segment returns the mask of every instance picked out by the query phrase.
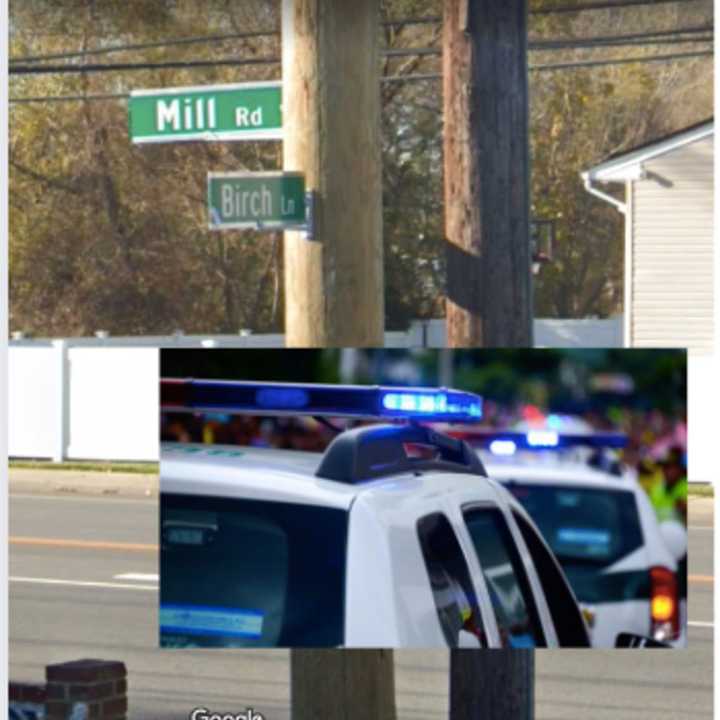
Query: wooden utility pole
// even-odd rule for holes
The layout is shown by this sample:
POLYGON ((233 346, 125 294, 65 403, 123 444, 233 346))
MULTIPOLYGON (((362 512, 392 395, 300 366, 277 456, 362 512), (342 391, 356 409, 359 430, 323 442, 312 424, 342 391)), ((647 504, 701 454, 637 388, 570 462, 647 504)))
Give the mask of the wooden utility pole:
POLYGON ((450 686, 450 720, 531 720, 534 716, 534 651, 526 649, 479 650, 469 649, 456 649, 451 651, 450 686))
POLYGON ((447 246, 447 337, 449 346, 532 346, 531 291, 531 264, 529 242, 529 160, 527 57, 527 0, 445 0, 443 41, 445 231, 447 246))
POLYGON ((323 720, 327 718, 342 720, 395 720, 393 660, 393 653, 389 650, 362 649, 348 650, 338 649, 316 650, 303 649, 291 651, 291 699, 293 720, 323 720))
POLYGON ((379 60, 379 0, 282 0, 282 29, 284 170, 304 172, 307 189, 315 192, 313 240, 297 232, 286 232, 284 253, 286 345, 291 346, 383 346, 384 329, 379 60))
MULTIPOLYGON (((284 170, 304 173, 307 189, 314 192, 313 238, 297 232, 285 232, 284 255, 286 344, 291 347, 343 347, 382 346, 384 342, 384 290, 383 273, 379 61, 379 0, 282 0, 284 170)), ((395 720, 392 651, 379 650, 296 649, 291 652, 292 720, 314 720, 327 717, 349 720, 395 720)))
MULTIPOLYGON (((447 340, 450 347, 532 346, 531 265, 529 234, 529 158, 527 57, 527 0, 444 0, 443 41, 445 227, 447 246, 447 340)), ((532 650, 486 650, 451 650, 450 665, 450 720, 530 720, 533 716, 534 655, 532 650)))

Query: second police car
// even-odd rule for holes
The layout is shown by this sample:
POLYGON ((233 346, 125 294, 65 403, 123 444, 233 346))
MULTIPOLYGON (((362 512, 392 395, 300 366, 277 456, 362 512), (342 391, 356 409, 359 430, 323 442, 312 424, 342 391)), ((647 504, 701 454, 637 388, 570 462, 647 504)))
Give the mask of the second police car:
POLYGON ((580 603, 589 626, 594 647, 613 647, 620 632, 634 633, 677 646, 686 645, 686 604, 682 591, 687 539, 683 525, 673 521, 659 522, 647 495, 633 474, 619 465, 607 449, 624 446, 625 437, 617 434, 593 434, 587 426, 578 432, 564 434, 548 428, 526 428, 520 433, 461 433, 472 446, 479 447, 489 474, 503 484, 528 511, 561 564, 580 603))
POLYGON ((164 647, 296 647, 301 646, 406 647, 588 647, 588 630, 565 574, 521 503, 489 477, 477 453, 465 443, 419 422, 476 422, 482 417, 480 397, 450 390, 184 380, 163 380, 161 394, 163 411, 215 412, 386 420, 386 424, 365 425, 340 432, 323 454, 268 449, 175 444, 164 446, 161 457, 161 510, 160 635, 164 647))

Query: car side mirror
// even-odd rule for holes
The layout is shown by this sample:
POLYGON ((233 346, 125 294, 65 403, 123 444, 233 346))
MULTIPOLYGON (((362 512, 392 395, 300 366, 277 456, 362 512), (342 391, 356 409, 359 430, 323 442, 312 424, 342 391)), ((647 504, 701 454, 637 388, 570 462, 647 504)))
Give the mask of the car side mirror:
POLYGON ((672 646, 666 643, 661 642, 648 637, 632 633, 619 633, 616 638, 615 647, 618 648, 671 648, 672 646))
POLYGON ((659 529, 665 545, 675 560, 678 562, 687 554, 687 547, 688 545, 687 532, 682 524, 674 520, 666 520, 659 524, 659 529))

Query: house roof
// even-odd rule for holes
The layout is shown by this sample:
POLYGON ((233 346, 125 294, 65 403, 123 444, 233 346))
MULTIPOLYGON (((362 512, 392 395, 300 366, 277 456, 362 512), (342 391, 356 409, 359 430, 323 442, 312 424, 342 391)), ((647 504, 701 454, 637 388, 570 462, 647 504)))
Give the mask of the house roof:
POLYGON ((625 151, 613 154, 600 163, 581 173, 582 178, 593 181, 612 182, 640 179, 642 172, 642 163, 659 156, 712 135, 714 131, 714 119, 710 118, 703 121, 653 140, 625 151))

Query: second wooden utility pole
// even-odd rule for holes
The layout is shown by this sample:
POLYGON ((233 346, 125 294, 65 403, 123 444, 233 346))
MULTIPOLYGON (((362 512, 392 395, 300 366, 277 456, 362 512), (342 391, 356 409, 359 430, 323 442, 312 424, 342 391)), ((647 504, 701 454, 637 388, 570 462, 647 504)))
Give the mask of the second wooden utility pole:
POLYGON ((307 189, 314 191, 314 238, 306 239, 302 233, 286 232, 284 253, 286 345, 298 347, 383 346, 384 329, 379 62, 379 0, 282 0, 284 170, 304 172, 307 189))
POLYGON ((450 720, 531 720, 534 716, 534 651, 530 649, 507 648, 499 650, 451 649, 450 688, 450 720))
POLYGON ((531 291, 531 263, 529 241, 529 164, 526 0, 445 0, 444 5, 443 53, 445 228, 447 246, 447 337, 449 347, 532 346, 531 291))

